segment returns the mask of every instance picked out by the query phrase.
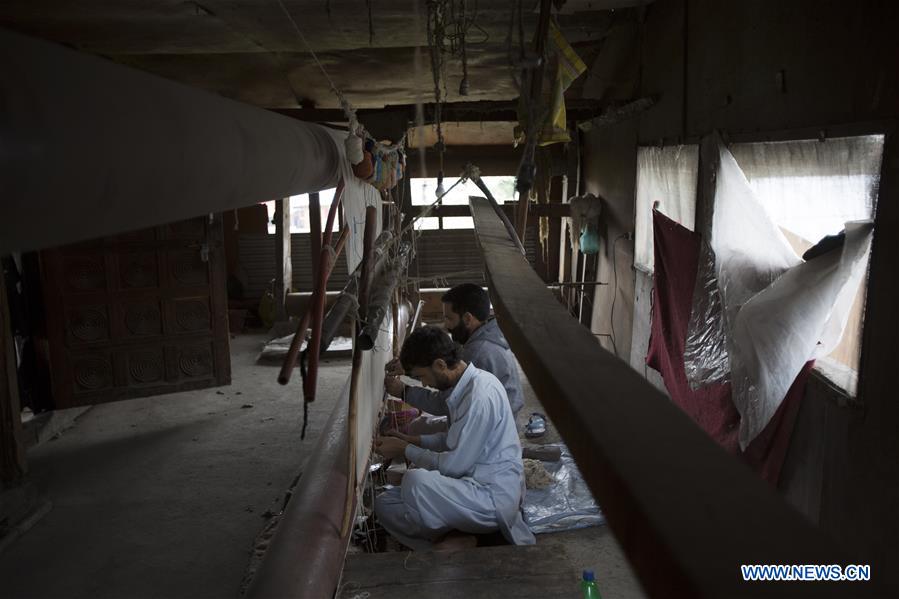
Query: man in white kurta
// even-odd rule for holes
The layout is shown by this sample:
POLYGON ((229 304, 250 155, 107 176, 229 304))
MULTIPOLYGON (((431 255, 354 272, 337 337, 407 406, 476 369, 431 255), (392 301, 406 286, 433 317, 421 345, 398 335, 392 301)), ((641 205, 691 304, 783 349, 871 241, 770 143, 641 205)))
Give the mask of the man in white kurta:
POLYGON ((520 444, 510 406, 503 386, 495 376, 461 360, 460 348, 442 331, 434 327, 425 327, 413 333, 404 345, 401 356, 406 372, 421 379, 425 385, 451 391, 446 400, 449 424, 448 431, 419 437, 383 438, 376 443, 379 453, 390 458, 404 457, 415 466, 406 472, 401 486, 388 489, 375 499, 375 512, 385 529, 404 544, 414 549, 427 549, 449 531, 456 530, 468 533, 487 533, 499 530, 509 542, 516 544, 532 544, 536 541, 522 518, 521 503, 525 487, 520 444))

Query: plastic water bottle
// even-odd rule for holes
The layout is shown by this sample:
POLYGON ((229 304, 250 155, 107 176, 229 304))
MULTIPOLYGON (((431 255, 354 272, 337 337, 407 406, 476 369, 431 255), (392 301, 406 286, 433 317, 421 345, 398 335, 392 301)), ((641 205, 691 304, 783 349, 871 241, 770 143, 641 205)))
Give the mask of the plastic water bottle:
POLYGON ((602 599, 596 584, 593 570, 584 570, 583 572, 581 585, 582 587, 584 599, 602 599))

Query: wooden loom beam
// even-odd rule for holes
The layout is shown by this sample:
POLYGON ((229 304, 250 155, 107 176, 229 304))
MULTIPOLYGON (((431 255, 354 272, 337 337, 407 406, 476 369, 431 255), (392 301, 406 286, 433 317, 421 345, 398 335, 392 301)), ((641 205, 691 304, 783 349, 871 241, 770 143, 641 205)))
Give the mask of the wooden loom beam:
MULTIPOLYGON (((348 412, 349 416, 349 444, 348 451, 347 484, 344 511, 344 516, 341 528, 341 536, 348 535, 351 525, 356 486, 356 438, 357 400, 362 361, 364 351, 360 345, 359 336, 355 335, 351 368, 348 412)), ((358 295, 360 314, 368 304, 374 262, 372 255, 374 248, 377 224, 377 211, 375 207, 370 206, 366 208, 363 238, 363 250, 358 295)))
POLYGON ((825 584, 742 582, 740 564, 853 564, 833 542, 796 512, 771 488, 706 436, 681 410, 630 367, 598 344, 589 330, 570 317, 523 258, 485 198, 470 199, 493 304, 499 324, 540 399, 571 450, 585 478, 648 594, 654 597, 732 597, 764 595, 768 597, 836 596, 875 593, 874 586, 845 583, 825 584))

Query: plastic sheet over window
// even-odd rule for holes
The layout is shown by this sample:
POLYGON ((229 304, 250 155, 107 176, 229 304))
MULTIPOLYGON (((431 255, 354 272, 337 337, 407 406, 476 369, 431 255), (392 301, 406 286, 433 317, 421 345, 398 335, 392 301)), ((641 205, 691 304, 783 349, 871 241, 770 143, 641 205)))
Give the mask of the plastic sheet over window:
POLYGON ((635 249, 634 266, 648 272, 652 272, 654 259, 652 225, 652 211, 654 203, 659 202, 658 210, 692 231, 694 227, 698 168, 698 145, 693 145, 662 147, 638 147, 637 162, 635 249))
MULTIPOLYGON (((840 340, 853 299, 865 272, 873 227, 870 221, 845 224, 846 240, 842 247, 803 263, 754 191, 731 153, 720 145, 720 165, 715 184, 715 196, 709 245, 703 253, 706 269, 701 265, 685 353, 685 367, 693 387, 723 380, 728 372, 733 388, 733 401, 741 415, 739 441, 743 449, 768 423, 803 365, 810 359, 828 354, 840 340)), ((863 208, 870 195, 856 193, 846 202, 863 208)), ((783 195, 780 202, 803 201, 795 196, 783 195)), ((783 171, 797 177, 801 171, 795 168, 783 171)))
POLYGON ((884 139, 882 135, 858 137, 778 142, 734 144, 730 149, 738 165, 745 175, 755 196, 778 226, 813 244, 826 235, 839 233, 846 222, 871 219, 877 195, 884 139))

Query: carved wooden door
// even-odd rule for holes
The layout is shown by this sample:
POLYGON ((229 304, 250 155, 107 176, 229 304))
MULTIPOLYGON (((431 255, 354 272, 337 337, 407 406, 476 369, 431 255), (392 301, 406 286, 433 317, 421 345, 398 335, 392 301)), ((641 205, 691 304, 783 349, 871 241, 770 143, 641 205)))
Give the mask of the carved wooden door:
POLYGON ((41 252, 41 267, 47 315, 46 331, 55 408, 63 408, 220 385, 230 384, 230 360, 221 218, 204 217, 41 252))

